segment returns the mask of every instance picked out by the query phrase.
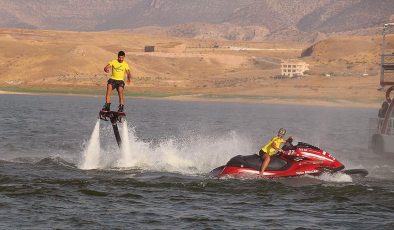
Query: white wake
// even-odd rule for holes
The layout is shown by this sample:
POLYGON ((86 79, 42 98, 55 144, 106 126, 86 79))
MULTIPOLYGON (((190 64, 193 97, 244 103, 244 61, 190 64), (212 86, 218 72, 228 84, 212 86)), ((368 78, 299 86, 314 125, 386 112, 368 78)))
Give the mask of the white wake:
POLYGON ((107 135, 102 135, 103 141, 107 140, 109 146, 100 149, 99 136, 96 132, 96 127, 90 139, 88 147, 84 152, 80 168, 82 169, 123 167, 121 168, 137 168, 149 170, 172 172, 179 172, 185 174, 207 173, 214 168, 223 165, 232 157, 236 155, 245 155, 257 153, 255 147, 251 144, 247 138, 240 137, 236 132, 230 132, 221 136, 204 136, 194 135, 178 138, 169 138, 156 143, 141 140, 136 137, 134 128, 128 127, 127 122, 123 122, 121 133, 122 143, 120 150, 116 145, 116 142, 111 142, 113 133, 109 128, 104 128, 100 131, 107 135))

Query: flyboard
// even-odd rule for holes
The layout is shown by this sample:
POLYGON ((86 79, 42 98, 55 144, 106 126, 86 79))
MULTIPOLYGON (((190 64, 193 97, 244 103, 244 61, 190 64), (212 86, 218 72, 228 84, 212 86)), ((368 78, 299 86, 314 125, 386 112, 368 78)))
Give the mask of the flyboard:
POLYGON ((121 147, 122 140, 121 139, 118 128, 117 123, 122 123, 126 116, 127 115, 123 112, 110 111, 106 111, 100 110, 99 113, 99 118, 102 120, 106 121, 110 121, 112 125, 114 132, 114 133, 118 146, 121 147))

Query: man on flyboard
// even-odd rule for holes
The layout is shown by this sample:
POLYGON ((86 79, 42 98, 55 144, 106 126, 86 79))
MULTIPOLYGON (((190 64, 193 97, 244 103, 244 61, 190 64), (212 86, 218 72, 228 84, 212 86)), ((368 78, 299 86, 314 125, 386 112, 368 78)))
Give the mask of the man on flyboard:
POLYGON ((111 76, 107 83, 105 103, 101 111, 104 112, 109 112, 111 103, 111 94, 114 88, 117 90, 119 98, 119 103, 118 112, 123 113, 124 109, 124 88, 125 84, 124 80, 126 72, 127 76, 127 83, 130 84, 131 76, 130 69, 128 63, 124 61, 125 55, 125 51, 118 51, 118 58, 111 61, 105 66, 104 70, 107 74, 112 70, 111 76))

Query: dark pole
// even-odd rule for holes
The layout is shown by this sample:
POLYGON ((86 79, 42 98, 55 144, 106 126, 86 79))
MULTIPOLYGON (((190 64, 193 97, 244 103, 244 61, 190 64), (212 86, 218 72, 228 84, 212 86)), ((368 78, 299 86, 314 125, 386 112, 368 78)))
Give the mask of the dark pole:
POLYGON ((117 124, 117 119, 116 117, 112 115, 111 117, 110 115, 110 118, 114 132, 115 137, 118 145, 119 147, 120 149, 121 147, 121 138, 119 132, 119 130, 117 124))
POLYGON ((113 123, 112 125, 114 132, 117 143, 119 147, 120 149, 121 147, 121 138, 120 136, 118 127, 116 123, 113 123))

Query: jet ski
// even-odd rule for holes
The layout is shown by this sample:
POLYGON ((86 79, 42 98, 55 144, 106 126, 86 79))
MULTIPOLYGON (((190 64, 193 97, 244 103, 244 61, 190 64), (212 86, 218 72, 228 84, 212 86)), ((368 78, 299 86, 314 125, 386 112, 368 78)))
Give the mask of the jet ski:
MULTIPOLYGON (((342 172, 351 175, 358 175, 364 177, 368 174, 368 171, 364 169, 358 169, 344 170, 345 166, 329 153, 317 147, 307 143, 302 142, 298 142, 297 146, 290 143, 287 143, 282 147, 283 153, 271 156, 271 160, 267 168, 263 173, 263 177, 269 178, 282 177, 291 177, 305 175, 318 175, 324 173, 329 173, 342 172)), ((263 160, 258 154, 244 156, 240 155, 231 158, 227 163, 227 164, 214 169, 210 173, 211 176, 216 177, 222 177, 226 176, 235 177, 256 176, 259 174, 263 160)))

